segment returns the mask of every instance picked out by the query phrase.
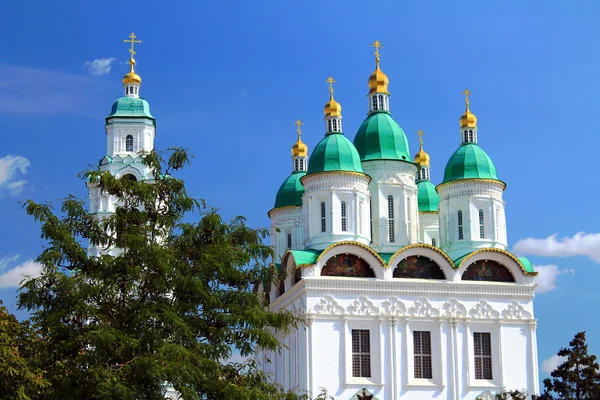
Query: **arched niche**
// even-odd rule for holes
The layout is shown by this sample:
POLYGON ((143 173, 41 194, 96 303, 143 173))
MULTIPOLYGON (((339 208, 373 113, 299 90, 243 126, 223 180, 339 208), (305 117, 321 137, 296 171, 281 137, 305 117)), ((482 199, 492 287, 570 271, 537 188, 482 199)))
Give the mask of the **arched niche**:
POLYGON ((129 173, 122 175, 122 179, 127 180, 133 182, 137 182, 137 180, 136 176, 130 173, 129 173))
POLYGON ((401 260, 396 266, 393 272, 393 278, 424 279, 430 279, 445 280, 446 277, 441 267, 434 261, 427 256, 417 255, 411 255, 401 260))
POLYGON ((515 279, 513 275, 508 268, 496 261, 487 259, 479 259, 468 266, 462 276, 462 280, 469 281, 507 282, 514 283, 515 279))
POLYGON ((301 272, 301 268, 295 268, 294 274, 292 277, 292 286, 294 285, 302 279, 301 272))
MULTIPOLYGON (((445 279, 449 281, 454 280, 455 269, 448 256, 440 249, 427 244, 413 244, 405 247, 396 252, 389 260, 388 265, 394 270, 389 274, 390 278, 405 275, 407 273, 395 272, 401 262, 415 256, 429 260, 437 265, 442 271, 444 278, 435 278, 438 279, 445 279)), ((424 279, 434 279, 432 278, 421 278, 424 279)))
POLYGON ((362 258, 354 254, 340 253, 329 258, 321 270, 321 276, 332 276, 355 277, 375 278, 375 273, 368 263, 362 258))

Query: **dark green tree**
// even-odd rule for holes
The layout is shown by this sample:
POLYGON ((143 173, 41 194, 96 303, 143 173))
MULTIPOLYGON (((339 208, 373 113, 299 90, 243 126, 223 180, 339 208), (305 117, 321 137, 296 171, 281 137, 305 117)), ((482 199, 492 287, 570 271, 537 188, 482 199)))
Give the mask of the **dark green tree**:
POLYGON ((544 380, 544 391, 539 398, 543 400, 560 399, 571 400, 600 399, 600 376, 599 365, 596 360, 596 356, 588 354, 585 332, 579 332, 575 336, 567 348, 563 348, 557 353, 559 357, 564 357, 565 361, 561 364, 551 373, 551 377, 544 380))
POLYGON ((35 352, 41 342, 26 323, 22 324, 11 314, 7 310, 0 300, 0 399, 23 400, 29 400, 40 394, 48 386, 41 370, 35 367, 35 362, 36 356, 35 352))
POLYGON ((59 213, 50 205, 28 201, 24 203, 25 211, 41 224, 41 236, 48 244, 37 260, 44 266, 42 275, 25 283, 20 292, 20 307, 29 311, 38 336, 44 339, 35 367, 43 370, 50 385, 39 399, 124 399, 162 399, 166 383, 170 384, 186 399, 293 399, 297 397, 269 383, 251 357, 245 364, 224 364, 235 348, 244 356, 251 356, 257 346, 275 350, 279 345, 273 334, 299 322, 288 312, 275 313, 266 308, 252 290, 253 283, 258 281, 272 255, 272 248, 262 243, 267 231, 248 228, 241 216, 226 222, 216 212, 189 196, 182 180, 171 176, 189 164, 188 154, 182 149, 171 149, 166 160, 154 152, 143 156, 144 163, 152 168, 153 180, 145 182, 115 177, 108 172, 90 171, 83 176, 121 204, 114 214, 103 218, 89 214, 82 200, 69 196, 63 202, 59 213), (88 257, 88 245, 101 246, 104 250, 100 256, 88 257))

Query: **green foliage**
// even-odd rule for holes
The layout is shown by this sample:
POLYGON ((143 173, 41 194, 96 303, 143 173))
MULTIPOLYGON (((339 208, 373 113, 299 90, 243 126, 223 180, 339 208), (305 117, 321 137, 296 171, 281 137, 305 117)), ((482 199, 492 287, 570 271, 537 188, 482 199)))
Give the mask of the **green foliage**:
POLYGON ((273 350, 280 346, 273 334, 300 322, 288 312, 275 313, 266 309, 251 288, 258 281, 272 255, 272 248, 262 243, 267 231, 248 228, 242 216, 226 222, 213 210, 188 195, 183 180, 170 176, 189 164, 188 154, 182 149, 170 149, 170 155, 166 161, 154 152, 144 155, 144 162, 153 168, 154 180, 141 182, 112 176, 109 172, 89 171, 85 175, 89 184, 112 196, 120 205, 114 214, 103 218, 88 213, 82 200, 70 196, 64 200, 59 214, 49 205, 26 201, 23 208, 41 224, 41 236, 49 243, 37 260, 44 266, 42 275, 25 283, 20 292, 20 307, 32 312, 31 320, 43 340, 37 364, 51 385, 39 399, 112 399, 162 399, 167 381, 186 399, 295 399, 296 395, 283 393, 280 388, 269 383, 251 358, 244 364, 223 365, 235 348, 244 356, 251 356, 257 346, 273 350), (88 257, 87 244, 104 248, 100 256, 88 257))
POLYGON ((544 391, 539 398, 540 400, 563 399, 572 400, 595 399, 600 399, 600 368, 595 355, 589 355, 586 342, 585 332, 579 332, 575 336, 567 348, 563 348, 557 353, 559 357, 564 357, 565 361, 556 368, 551 374, 552 378, 546 378, 543 383, 544 385, 544 391))
POLYGON ((0 300, 0 399, 23 400, 29 400, 40 394, 47 386, 41 370, 35 367, 31 361, 36 357, 35 350, 39 344, 39 340, 27 324, 20 324, 14 316, 7 311, 0 300))
POLYGON ((495 395, 496 399, 501 400, 527 400, 527 392, 523 391, 516 390, 513 390, 509 391, 504 391, 495 395))

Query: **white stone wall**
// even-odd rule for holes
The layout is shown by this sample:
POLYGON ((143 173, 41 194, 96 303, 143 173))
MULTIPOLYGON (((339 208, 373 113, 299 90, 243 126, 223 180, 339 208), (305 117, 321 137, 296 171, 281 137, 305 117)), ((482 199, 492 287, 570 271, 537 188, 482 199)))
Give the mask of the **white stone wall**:
POLYGON ((365 244, 369 244, 369 207, 368 178, 361 174, 332 172, 307 175, 301 179, 305 189, 305 193, 303 197, 304 245, 307 249, 323 250, 333 243, 349 240, 365 244), (342 230, 342 220, 341 205, 342 201, 346 203, 346 230, 342 230), (321 203, 325 203, 325 231, 322 231, 321 203))
POLYGON ((155 128, 150 121, 143 119, 115 119, 106 125, 107 150, 106 155, 113 157, 118 154, 134 154, 140 151, 144 151, 149 152, 154 148, 155 128), (133 152, 126 151, 126 137, 129 135, 133 136, 133 152))
POLYGON ((435 245, 437 247, 440 246, 439 229, 439 217, 438 213, 419 213, 419 243, 423 243, 435 245), (435 244, 433 242, 435 239, 435 244))
POLYGON ((369 189, 372 205, 372 230, 373 234, 371 246, 376 252, 394 252, 399 248, 405 245, 418 242, 419 238, 418 232, 419 220, 417 195, 418 191, 415 181, 417 167, 409 162, 386 160, 362 162, 363 169, 372 179, 369 185, 369 189), (389 224, 388 196, 392 196, 394 201, 394 241, 390 243, 389 224))
POLYGON ((289 206, 272 210, 269 215, 271 219, 271 243, 274 249, 278 262, 288 248, 288 234, 291 234, 292 244, 291 249, 304 249, 303 227, 302 223, 303 219, 302 207, 289 206))

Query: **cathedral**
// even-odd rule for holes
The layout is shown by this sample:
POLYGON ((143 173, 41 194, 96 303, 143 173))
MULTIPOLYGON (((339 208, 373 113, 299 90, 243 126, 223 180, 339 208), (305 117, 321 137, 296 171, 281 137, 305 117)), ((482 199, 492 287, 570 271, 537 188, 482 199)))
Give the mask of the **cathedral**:
MULTIPOLYGON (((457 148, 447 162, 443 181, 435 186, 430 179, 430 158, 423 148, 422 132, 419 151, 412 158, 406 135, 390 113, 389 79, 380 67, 380 43, 375 41, 375 69, 368 79, 368 114, 351 141, 343 132, 341 105, 334 99, 333 78, 328 79, 330 96, 324 108, 324 136, 311 153, 301 138, 301 121, 297 121, 298 140, 292 147, 292 172, 281 185, 269 214, 276 261, 256 289, 273 311, 288 310, 307 322, 278 336, 283 348, 273 353, 259 349, 256 357, 262 370, 285 389, 316 397, 323 389, 335 399, 350 400, 489 399, 502 390, 524 390, 531 394, 539 393, 536 330, 533 305, 536 272, 529 261, 508 252, 504 197, 505 183, 499 179, 492 160, 479 145, 477 119, 470 109, 469 92, 465 90, 466 108, 459 120, 457 148)), ((123 96, 117 99, 105 121, 107 152, 99 161, 99 169, 137 181, 152 181, 152 173, 142 162, 140 152, 153 150, 156 124, 147 101, 140 96, 141 77, 134 71, 134 34, 130 35, 130 70, 123 78, 123 96)), ((87 182, 91 212, 101 218, 114 212, 117 202, 91 182, 87 182)), ((100 254, 99 248, 89 247, 90 256, 100 254)), ((166 397, 178 398, 172 389, 165 393, 166 397)))
POLYGON ((341 105, 334 98, 333 79, 329 77, 329 99, 324 108, 324 136, 311 153, 301 138, 301 121, 297 121, 298 140, 292 147, 292 171, 276 193, 274 206, 270 211, 272 245, 278 258, 257 290, 275 310, 288 310, 305 319, 306 324, 278 336, 284 348, 278 352, 259 351, 262 369, 286 389, 317 396, 323 389, 335 399, 377 400, 417 399, 490 399, 505 389, 539 393, 536 330, 533 307, 535 273, 529 260, 509 253, 503 195, 507 184, 499 179, 494 163, 478 143, 478 120, 470 109, 469 90, 464 90, 466 109, 459 119, 457 148, 447 161, 442 182, 435 186, 430 179, 430 156, 424 151, 421 131, 419 151, 411 158, 407 137, 390 113, 389 79, 380 66, 380 43, 375 41, 375 69, 368 79, 368 114, 351 141, 343 132, 341 105))

